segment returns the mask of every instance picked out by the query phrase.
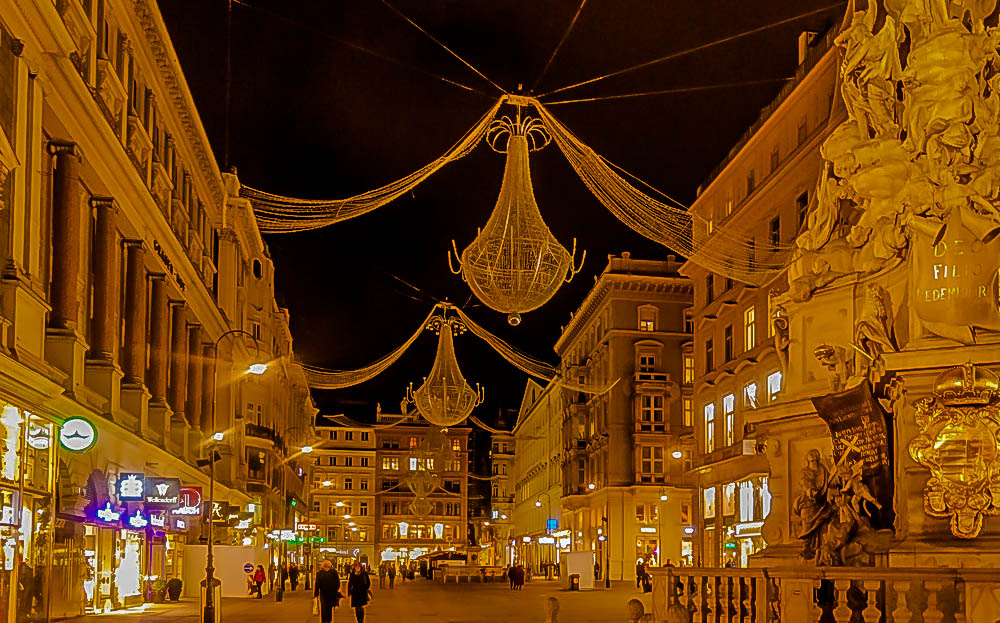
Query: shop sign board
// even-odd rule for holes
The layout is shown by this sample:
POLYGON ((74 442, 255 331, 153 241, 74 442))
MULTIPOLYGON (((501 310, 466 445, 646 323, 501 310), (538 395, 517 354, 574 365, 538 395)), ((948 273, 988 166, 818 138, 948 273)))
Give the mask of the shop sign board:
POLYGON ((174 525, 177 530, 187 530, 187 520, 178 518, 174 518, 174 525))
POLYGON ((538 543, 544 545, 555 545, 555 538, 550 536, 542 536, 538 538, 538 543))
POLYGON ((95 515, 97 519, 105 523, 119 523, 121 516, 121 511, 113 507, 110 501, 108 501, 105 506, 105 507, 96 511, 95 515))
POLYGON ((150 513, 149 518, 149 522, 152 527, 157 528, 165 528, 166 524, 166 517, 165 513, 161 511, 162 512, 156 512, 150 513))
POLYGON ((138 530, 146 528, 150 522, 142 513, 141 509, 136 509, 134 513, 128 516, 127 522, 130 527, 138 530))
POLYGON ((144 501, 147 505, 164 506, 178 506, 180 501, 180 492, 181 488, 179 479, 171 478, 147 477, 145 480, 145 497, 144 501))
POLYGON ((202 495, 200 486, 181 486, 179 489, 179 499, 177 507, 171 510, 171 514, 175 515, 194 516, 200 515, 202 511, 202 495))
POLYGON ((88 450, 96 443, 97 437, 97 431, 93 424, 87 419, 80 417, 72 417, 64 421, 59 431, 59 443, 65 449, 72 452, 83 452, 88 450))
POLYGON ((313 531, 317 530, 317 525, 310 523, 299 523, 296 528, 301 531, 313 531))
POLYGON ((141 473, 121 473, 115 487, 118 497, 120 501, 143 501, 145 494, 145 476, 141 473))
POLYGON ((211 522, 215 524, 228 524, 230 517, 230 504, 227 502, 213 501, 213 504, 211 514, 211 522))

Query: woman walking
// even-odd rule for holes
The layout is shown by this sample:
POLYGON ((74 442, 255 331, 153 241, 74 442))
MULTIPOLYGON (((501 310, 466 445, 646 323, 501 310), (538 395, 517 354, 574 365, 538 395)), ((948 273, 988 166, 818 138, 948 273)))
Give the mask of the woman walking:
POLYGON ((371 583, 368 574, 360 562, 356 562, 352 568, 347 588, 348 594, 351 600, 351 605, 354 609, 357 623, 364 623, 365 612, 364 609, 369 600, 371 583))
POLYGON ((254 572, 253 580, 256 586, 256 596, 258 599, 262 599, 262 586, 266 579, 265 571, 262 565, 258 565, 255 574, 254 572))

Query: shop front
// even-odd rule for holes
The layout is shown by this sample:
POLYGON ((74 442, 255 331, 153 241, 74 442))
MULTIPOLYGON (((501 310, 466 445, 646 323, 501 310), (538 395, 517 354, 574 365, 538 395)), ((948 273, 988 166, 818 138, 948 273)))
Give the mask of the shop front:
POLYGON ((0 403, 0 502, 0 607, 9 621, 45 620, 48 615, 47 595, 51 579, 53 534, 55 530, 53 496, 55 486, 54 453, 54 423, 8 403, 0 403))

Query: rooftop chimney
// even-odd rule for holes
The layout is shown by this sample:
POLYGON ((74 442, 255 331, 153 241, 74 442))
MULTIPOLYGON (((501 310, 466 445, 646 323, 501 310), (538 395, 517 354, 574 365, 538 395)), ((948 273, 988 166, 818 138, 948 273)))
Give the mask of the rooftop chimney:
POLYGON ((808 53, 809 48, 813 45, 818 33, 814 31, 803 31, 798 38, 798 64, 802 65, 808 53))

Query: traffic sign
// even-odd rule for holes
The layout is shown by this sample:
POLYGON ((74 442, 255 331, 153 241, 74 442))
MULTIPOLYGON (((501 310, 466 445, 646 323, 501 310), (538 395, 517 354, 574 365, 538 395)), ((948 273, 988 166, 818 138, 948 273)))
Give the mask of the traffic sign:
POLYGON ((247 562, 243 567, 243 571, 248 574, 253 572, 254 568, 253 564, 249 562, 247 562))

